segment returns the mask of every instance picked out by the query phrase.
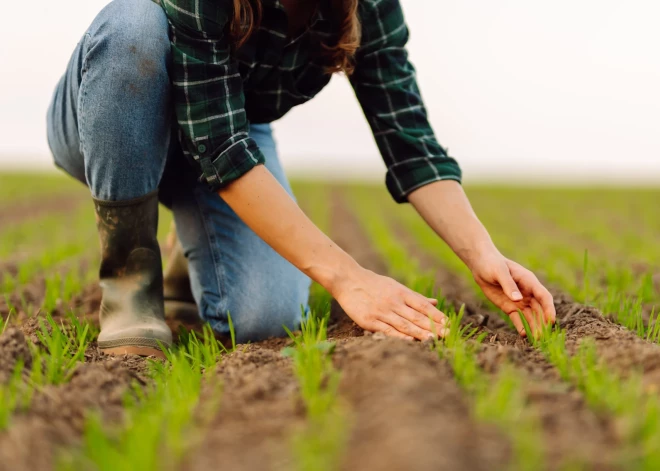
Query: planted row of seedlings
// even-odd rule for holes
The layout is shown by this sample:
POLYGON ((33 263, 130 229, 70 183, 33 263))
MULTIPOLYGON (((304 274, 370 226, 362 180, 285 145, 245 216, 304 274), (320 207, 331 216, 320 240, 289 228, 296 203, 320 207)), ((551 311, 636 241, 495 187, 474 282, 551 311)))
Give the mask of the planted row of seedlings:
MULTIPOLYGON (((477 354, 487 334, 462 323, 463 311, 458 312, 441 297, 438 308, 450 318, 450 327, 448 335, 434 344, 440 358, 445 359, 451 364, 457 382, 471 398, 473 415, 477 420, 494 424, 508 437, 511 447, 510 465, 512 469, 529 470, 542 469, 546 461, 544 446, 536 413, 526 403, 524 395, 525 378, 510 365, 506 365, 493 375, 488 374, 482 370, 477 354)), ((434 280, 428 275, 422 276, 420 267, 393 235, 384 218, 373 202, 365 198, 354 198, 358 202, 355 209, 369 237, 387 264, 390 273, 411 287, 432 297, 434 280)))
MULTIPOLYGON (((595 313, 586 308, 588 316, 580 322, 578 308, 568 315, 577 317, 565 323, 571 331, 569 349, 566 348, 566 331, 559 328, 548 328, 537 341, 527 332, 535 347, 543 351, 549 362, 553 364, 564 381, 574 384, 583 394, 590 407, 599 414, 614 418, 614 426, 620 447, 614 459, 616 465, 626 469, 655 469, 658 465, 657 450, 649 443, 657 443, 657 417, 658 399, 655 382, 650 383, 638 370, 643 362, 634 363, 636 358, 643 358, 649 363, 660 358, 656 347, 637 341, 624 331, 611 327, 595 313), (631 361, 625 365, 633 369, 633 374, 622 374, 620 367, 609 368, 611 356, 624 356, 632 351, 636 353, 631 361), (597 350, 594 338, 581 338, 580 331, 590 324, 595 325, 597 329, 611 330, 610 336, 596 329, 593 334, 602 338, 598 341, 608 343, 597 350), (607 341, 613 337, 617 337, 626 344, 607 341), (608 355, 604 362, 603 354, 608 355)), ((581 335, 589 335, 585 329, 581 335)))
MULTIPOLYGON (((643 383, 653 391, 657 387, 654 372, 660 358, 658 347, 647 343, 604 319, 592 308, 570 304, 559 304, 560 322, 575 349, 585 336, 594 335, 599 348, 590 350, 591 358, 587 363, 582 358, 574 361, 583 363, 582 374, 598 376, 600 384, 587 391, 572 377, 566 375, 560 364, 548 359, 545 367, 538 357, 538 353, 506 330, 504 323, 490 322, 491 329, 486 328, 489 338, 478 356, 481 360, 483 356, 493 352, 493 340, 513 345, 515 354, 512 359, 517 368, 526 368, 525 374, 539 387, 526 393, 528 403, 536 406, 545 430, 543 437, 552 463, 552 455, 564 455, 560 462, 572 466, 619 466, 626 469, 647 469, 647 463, 653 463, 654 458, 646 456, 635 461, 631 459, 631 450, 640 455, 640 448, 630 447, 630 436, 638 435, 641 426, 652 436, 647 423, 632 428, 630 433, 621 433, 621 420, 632 420, 635 415, 646 417, 653 412, 654 405, 636 404, 628 408, 628 417, 624 419, 612 408, 599 407, 590 396, 600 388, 603 395, 609 389, 619 389, 621 403, 628 401, 639 389, 634 373, 629 383, 626 371, 644 370, 643 383), (572 390, 572 385, 580 391, 583 399, 577 398, 572 390), (544 381, 549 389, 544 391, 540 386, 544 381), (547 370, 547 362, 555 367, 547 370), (532 362, 537 368, 528 369, 532 362), (552 408, 557 408, 556 415, 552 408)), ((407 246, 407 251, 399 247, 400 253, 388 258, 405 261, 405 253, 415 253, 426 269, 434 256, 432 250, 420 251, 407 246)), ((398 230, 390 225, 373 234, 373 240, 383 239, 398 230)), ((372 206, 361 211, 362 219, 367 220, 369 214, 378 214, 378 209, 372 206)), ((472 307, 480 303, 475 293, 465 299, 472 307)), ((440 245, 436 236, 432 249, 440 245)), ((470 320, 479 322, 473 311, 470 320)), ((441 273, 438 278, 447 279, 446 274, 441 273)), ((499 351, 501 346, 495 346, 495 352, 499 351)), ((487 361, 485 367, 490 370, 487 361)))
POLYGON ((583 394, 590 406, 597 410, 614 416, 617 420, 617 429, 623 443, 619 455, 617 465, 623 469, 644 470, 654 470, 660 468, 660 450, 657 445, 660 441, 660 398, 656 387, 645 386, 642 375, 637 371, 630 372, 625 377, 610 369, 599 356, 594 339, 585 338, 578 342, 572 341, 567 345, 566 332, 560 328, 548 326, 537 339, 532 336, 528 323, 526 329, 533 345, 540 350, 559 371, 563 379, 576 385, 583 394))
POLYGON ((496 192, 489 199, 485 191, 483 199, 476 198, 483 206, 484 221, 509 245, 508 252, 527 261, 535 270, 547 270, 546 278, 557 285, 577 301, 594 305, 627 327, 642 330, 638 319, 643 318, 645 325, 654 325, 656 316, 652 313, 660 303, 660 285, 658 280, 660 253, 655 242, 657 233, 657 222, 652 222, 657 191, 643 190, 604 190, 598 191, 556 190, 552 192, 537 190, 529 193, 520 203, 520 210, 525 216, 514 221, 503 218, 495 208, 493 199, 499 199, 496 192), (522 244, 518 234, 531 234, 522 244), (567 204, 558 204, 562 200, 567 204))
POLYGON ((0 374, 0 430, 6 430, 11 424, 13 416, 16 412, 26 411, 30 408, 34 394, 43 390, 48 386, 63 384, 69 380, 79 363, 85 360, 85 352, 97 331, 90 324, 80 321, 73 315, 68 316, 66 322, 58 322, 48 314, 33 323, 32 337, 35 341, 25 342, 23 334, 14 327, 10 327, 10 321, 0 319, 0 330, 2 338, 2 357, 0 374))
POLYGON ((289 332, 294 345, 283 350, 283 354, 292 358, 294 373, 299 383, 301 399, 305 407, 306 422, 302 429, 295 432, 292 443, 295 468, 301 471, 330 471, 340 468, 349 435, 349 419, 346 407, 340 402, 338 392, 340 374, 333 366, 331 357, 336 344, 327 340, 327 321, 329 317, 329 309, 323 317, 317 317, 313 311, 306 315, 299 335, 289 332))
POLYGON ((188 453, 198 445, 210 419, 214 417, 220 406, 222 385, 214 373, 223 355, 235 351, 235 345, 228 350, 216 339, 211 329, 207 324, 200 339, 194 332, 182 332, 177 346, 166 354, 167 360, 163 362, 156 360, 148 360, 149 383, 143 387, 135 385, 126 397, 122 420, 118 423, 109 425, 97 414, 90 415, 86 422, 81 447, 72 449, 60 457, 59 468, 63 470, 89 469, 106 470, 124 469, 147 470, 179 469, 188 453), (200 400, 204 392, 204 401, 200 400))
MULTIPOLYGON (((658 343, 660 339, 660 327, 657 322, 658 311, 656 307, 660 302, 657 276, 651 271, 636 275, 629 262, 616 261, 606 252, 594 253, 593 243, 587 250, 578 243, 572 234, 565 233, 560 236, 543 219, 547 213, 533 217, 512 218, 498 209, 509 199, 498 196, 507 193, 506 189, 489 190, 482 196, 481 209, 475 205, 482 219, 491 232, 497 245, 503 252, 532 270, 565 298, 595 306, 618 323, 635 332, 643 338, 658 343)), ((428 251, 454 273, 462 278, 465 286, 475 287, 469 271, 448 247, 438 243, 438 238, 414 212, 411 208, 395 208, 388 214, 411 233, 421 248, 428 251)), ((380 199, 386 196, 370 187, 361 187, 354 190, 361 198, 380 199)), ((477 295, 487 305, 486 300, 479 291, 477 295)))

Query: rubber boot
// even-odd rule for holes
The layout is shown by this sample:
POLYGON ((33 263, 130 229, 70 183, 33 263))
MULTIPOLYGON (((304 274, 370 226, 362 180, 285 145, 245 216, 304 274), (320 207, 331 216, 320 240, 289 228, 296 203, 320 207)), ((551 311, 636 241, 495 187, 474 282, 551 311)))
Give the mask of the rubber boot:
POLYGON ((188 269, 188 264, 183 252, 183 249, 179 241, 173 228, 168 238, 171 249, 164 275, 164 286, 165 314, 167 318, 187 322, 200 322, 198 309, 192 294, 188 269))
POLYGON ((143 197, 126 201, 113 202, 94 200, 102 254, 100 273, 100 283, 103 293, 100 312, 101 331, 98 340, 99 348, 109 354, 128 354, 164 356, 160 346, 169 347, 172 342, 172 334, 164 319, 162 262, 157 238, 158 212, 158 198, 157 191, 143 197))

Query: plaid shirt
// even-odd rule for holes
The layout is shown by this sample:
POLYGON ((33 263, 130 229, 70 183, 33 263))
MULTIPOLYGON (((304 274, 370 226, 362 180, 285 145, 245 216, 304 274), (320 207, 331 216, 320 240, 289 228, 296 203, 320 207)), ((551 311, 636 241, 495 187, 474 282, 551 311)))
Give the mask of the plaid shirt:
MULTIPOLYGON (((280 118, 293 107, 312 99, 330 81, 321 54, 322 43, 336 45, 337 37, 328 0, 323 0, 305 32, 294 38, 288 37, 288 18, 280 0, 262 0, 263 16, 260 26, 239 51, 232 51, 227 36, 229 22, 233 13, 231 0, 160 0, 170 22, 173 59, 171 72, 176 114, 184 153, 201 170, 201 177, 215 192, 265 160, 264 156, 248 133, 249 123, 266 123, 280 118)), ((461 173, 457 164, 438 143, 430 126, 412 66, 408 60, 406 48, 408 33, 399 0, 359 0, 359 14, 362 25, 362 41, 356 55, 356 69, 350 80, 367 119, 387 168, 386 184, 395 201, 404 202, 411 191, 433 181, 449 179, 460 181, 461 173)))

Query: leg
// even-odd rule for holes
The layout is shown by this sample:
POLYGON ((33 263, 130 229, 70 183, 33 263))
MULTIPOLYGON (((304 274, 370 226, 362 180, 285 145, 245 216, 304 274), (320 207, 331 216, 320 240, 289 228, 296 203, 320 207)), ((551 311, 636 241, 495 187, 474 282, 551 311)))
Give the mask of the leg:
POLYGON ((161 257, 156 235, 158 215, 157 192, 167 157, 170 126, 170 91, 167 67, 170 51, 167 21, 161 8, 148 0, 113 0, 96 18, 75 50, 65 74, 57 86, 48 114, 48 138, 56 163, 76 178, 88 184, 94 199, 102 251, 100 278, 103 294, 100 313, 101 329, 98 346, 110 353, 153 354, 159 352, 159 345, 171 343, 171 333, 163 320, 163 303, 161 257))
POLYGON ((157 189, 164 169, 169 145, 171 112, 168 66, 170 51, 167 20, 161 8, 149 0, 114 0, 100 12, 74 51, 66 71, 57 86, 47 116, 48 139, 56 164, 74 177, 89 185, 93 197, 101 200, 118 201, 144 196, 157 189))
MULTIPOLYGON (((247 227, 218 195, 209 191, 202 184, 196 184, 191 192, 189 187, 174 196, 173 208, 178 234, 189 264, 190 277, 193 294, 199 308, 201 317, 220 333, 228 333, 227 312, 231 315, 239 342, 256 341, 269 337, 285 335, 283 327, 296 328, 300 322, 302 309, 306 308, 310 283, 308 278, 280 256, 247 227)), ((266 166, 290 194, 291 190, 280 164, 269 125, 252 125, 250 133, 266 156, 266 166)))

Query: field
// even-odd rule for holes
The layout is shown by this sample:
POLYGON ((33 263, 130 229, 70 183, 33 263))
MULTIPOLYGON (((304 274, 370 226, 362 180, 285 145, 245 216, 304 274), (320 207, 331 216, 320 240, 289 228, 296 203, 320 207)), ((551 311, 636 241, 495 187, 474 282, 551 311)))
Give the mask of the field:
MULTIPOLYGON (((296 182, 294 187, 300 206, 332 239, 365 266, 436 298, 452 320, 450 336, 439 342, 407 342, 362 332, 319 286, 312 286, 312 317, 291 337, 244 345, 215 337, 206 326, 171 324, 179 337, 166 362, 132 357, 114 358, 101 355, 95 343, 100 292, 97 282, 98 245, 92 205, 84 187, 61 176, 0 175, 0 469, 23 470, 174 470, 230 468, 234 470, 656 470, 660 468, 660 325, 655 321, 660 299, 660 218, 657 213, 660 190, 467 187, 473 205, 503 253, 531 269, 552 289, 559 321, 536 340, 521 339, 507 320, 485 300, 463 265, 407 205, 396 205, 380 186, 296 182)), ((172 218, 162 209, 159 233, 166 258, 165 238, 172 218)))

